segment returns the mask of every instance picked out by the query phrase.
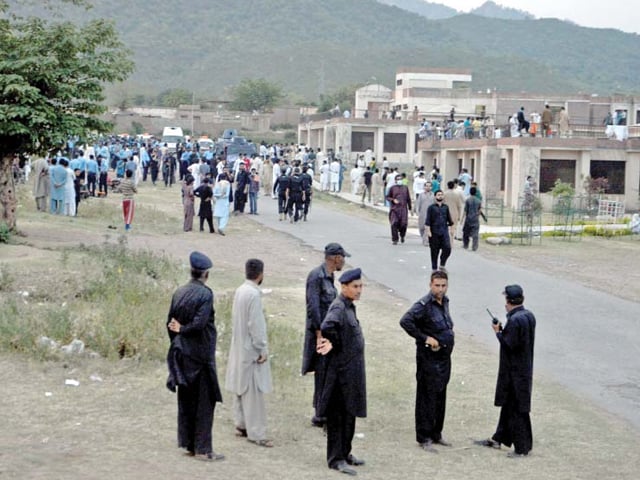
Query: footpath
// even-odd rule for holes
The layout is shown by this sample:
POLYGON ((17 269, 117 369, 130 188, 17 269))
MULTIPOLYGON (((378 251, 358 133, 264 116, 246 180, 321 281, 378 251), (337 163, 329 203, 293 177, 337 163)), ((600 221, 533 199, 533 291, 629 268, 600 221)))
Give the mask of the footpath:
MULTIPOLYGON (((525 304, 537 316, 536 373, 549 376, 579 395, 583 395, 606 410, 625 419, 636 428, 640 430, 640 329, 636 326, 640 304, 585 287, 577 283, 487 259, 475 252, 463 250, 456 241, 447 268, 450 276, 449 293, 452 313, 458 334, 470 335, 497 353, 498 345, 492 330, 486 308, 503 318, 504 300, 501 294, 505 285, 516 283, 522 285, 526 296, 525 304)), ((275 230, 289 234, 317 250, 319 263, 325 244, 339 241, 352 256, 347 259, 349 266, 362 268, 366 279, 385 286, 409 305, 427 293, 430 270, 429 250, 423 246, 416 227, 410 231, 405 244, 391 245, 389 224, 343 213, 337 205, 317 202, 312 206, 308 221, 294 224, 278 220, 277 201, 262 196, 259 202, 260 215, 252 217, 255 221, 275 230)), ((338 198, 361 204, 361 199, 349 193, 338 193, 338 198)), ((387 212, 386 206, 372 207, 387 212)))

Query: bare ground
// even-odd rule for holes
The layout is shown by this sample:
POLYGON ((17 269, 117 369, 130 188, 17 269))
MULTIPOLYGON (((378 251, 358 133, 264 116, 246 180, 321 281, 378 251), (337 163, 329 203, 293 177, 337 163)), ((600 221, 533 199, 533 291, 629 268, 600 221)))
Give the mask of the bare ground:
MULTIPOLYGON (((324 434, 309 425, 312 378, 298 376, 299 364, 277 362, 279 344, 273 343, 275 392, 268 396, 269 429, 277 447, 265 450, 234 437, 229 402, 217 406, 213 447, 227 455, 226 461, 209 465, 182 456, 175 446, 175 396, 163 387, 167 372, 163 362, 111 361, 84 358, 57 362, 42 362, 7 353, 0 355, 0 379, 4 392, 0 441, 0 478, 131 479, 180 478, 233 478, 296 479, 340 475, 326 469, 324 434), (79 380, 79 387, 64 386, 66 378, 79 380)), ((640 464, 637 452, 640 436, 620 420, 587 403, 544 377, 536 377, 533 402, 534 448, 533 456, 520 462, 507 459, 504 452, 473 447, 472 438, 484 438, 493 431, 499 410, 492 406, 497 358, 465 335, 458 336, 449 391, 445 433, 455 446, 434 456, 416 447, 413 431, 414 363, 412 342, 396 325, 408 304, 373 282, 367 282, 358 310, 367 341, 367 362, 369 417, 358 421, 353 453, 368 460, 359 473, 368 479, 431 478, 597 479, 602 478, 636 479, 640 464)), ((194 247, 211 254, 215 266, 210 283, 215 292, 229 292, 241 281, 243 261, 250 255, 265 259, 267 266, 265 287, 274 291, 264 299, 269 322, 281 322, 296 328, 301 345, 304 305, 303 281, 308 271, 321 261, 321 255, 288 236, 262 228, 246 217, 232 219, 227 236, 180 232, 179 198, 143 186, 138 204, 154 205, 152 212, 141 210, 128 241, 131 246, 165 251, 181 262, 194 247)), ((560 275, 635 301, 638 297, 637 282, 638 243, 597 240, 570 245, 546 240, 541 247, 481 247, 482 255, 560 275)), ((73 220, 40 215, 23 206, 20 225, 26 235, 19 246, 0 246, 0 261, 23 274, 17 284, 31 285, 60 268, 60 247, 99 242, 120 233, 106 227, 111 224, 120 228, 117 200, 109 197, 102 221, 81 217, 73 220)), ((220 378, 224 378, 224 352, 220 353, 220 378)))

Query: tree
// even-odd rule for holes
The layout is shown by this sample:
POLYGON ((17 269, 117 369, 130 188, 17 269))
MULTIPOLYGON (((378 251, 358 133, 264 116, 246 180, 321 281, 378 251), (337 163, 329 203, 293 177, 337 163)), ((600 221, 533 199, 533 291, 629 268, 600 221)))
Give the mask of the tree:
MULTIPOLYGON (((103 84, 124 80, 133 70, 130 53, 120 41, 111 22, 100 20, 91 21, 82 26, 66 21, 57 22, 34 17, 22 17, 12 14, 8 2, 0 0, 0 14, 4 14, 0 21, 0 120, 0 223, 5 223, 11 231, 16 229, 16 197, 12 171, 12 162, 15 154, 45 154, 64 145, 69 136, 87 138, 90 134, 110 131, 112 125, 97 116, 105 112, 103 84)), ((58 0, 76 5, 87 4, 78 0, 58 0)))
POLYGON ((364 84, 353 84, 349 85, 343 86, 335 90, 330 94, 321 96, 318 111, 323 112, 329 111, 337 105, 339 106, 340 110, 351 109, 355 101, 355 93, 357 89, 361 88, 364 84))
POLYGON ((175 108, 179 107, 181 105, 187 105, 192 103, 194 96, 192 92, 184 89, 176 88, 162 91, 158 96, 158 102, 160 106, 175 108))
POLYGON ((232 109, 243 111, 263 111, 268 110, 276 106, 284 96, 280 86, 272 83, 263 78, 258 79, 244 79, 232 89, 233 100, 231 104, 232 109))

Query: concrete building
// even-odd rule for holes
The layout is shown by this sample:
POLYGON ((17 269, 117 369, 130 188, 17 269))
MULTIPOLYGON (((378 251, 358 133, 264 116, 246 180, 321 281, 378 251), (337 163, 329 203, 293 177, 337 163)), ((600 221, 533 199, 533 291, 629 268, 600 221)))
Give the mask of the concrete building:
POLYGON ((610 186, 605 193, 607 199, 623 202, 627 212, 640 210, 640 138, 634 138, 624 141, 602 138, 570 138, 510 137, 496 139, 458 139, 443 141, 436 139, 419 142, 420 163, 430 166, 437 164, 445 180, 456 178, 462 168, 466 168, 477 183, 485 198, 502 199, 506 207, 513 208, 519 206, 527 176, 532 177, 545 209, 550 209, 552 204, 551 191, 557 178, 574 186, 577 194, 585 193, 584 185, 586 177, 596 178, 607 177, 610 186))
POLYGON ((472 74, 469 70, 400 68, 396 73, 396 84, 393 90, 381 85, 368 85, 356 91, 354 109, 350 118, 326 114, 305 116, 298 127, 299 142, 324 151, 343 149, 348 167, 354 164, 356 157, 370 148, 377 160, 387 157, 391 164, 409 169, 416 165, 432 166, 434 161, 440 165, 445 179, 455 178, 462 167, 468 168, 487 197, 502 198, 507 206, 514 207, 522 195, 526 176, 531 175, 538 186, 545 208, 551 205, 550 189, 557 178, 573 184, 577 192, 582 192, 585 177, 608 177, 610 187, 607 196, 611 199, 624 201, 627 211, 640 209, 640 124, 640 101, 640 97, 619 95, 603 97, 595 95, 540 95, 528 93, 478 92, 471 89, 472 74), (528 120, 534 112, 540 114, 548 104, 554 115, 550 137, 508 137, 508 119, 523 107, 528 120), (485 138, 443 140, 444 125, 452 114, 457 122, 469 117, 488 117, 501 133, 501 138, 494 138, 493 127, 485 138), (421 142, 417 134, 424 120, 440 127, 433 136, 421 142), (570 116, 569 131, 559 137, 558 114, 563 107, 570 116), (609 127, 622 141, 608 138, 604 120, 609 115, 618 126, 609 127))

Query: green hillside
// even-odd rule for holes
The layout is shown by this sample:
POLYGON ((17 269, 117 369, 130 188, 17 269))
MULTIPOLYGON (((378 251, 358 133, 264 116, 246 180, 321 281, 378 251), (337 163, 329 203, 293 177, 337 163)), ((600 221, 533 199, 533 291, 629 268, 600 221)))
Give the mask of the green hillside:
MULTIPOLYGON (((503 91, 611 93, 638 91, 634 73, 640 68, 640 36, 617 31, 591 29, 556 20, 503 20, 472 15, 458 15, 448 19, 430 20, 410 12, 369 0, 244 0, 240 2, 224 2, 220 0, 149 0, 142 2, 99 1, 87 15, 113 19, 125 42, 134 53, 136 71, 126 84, 110 91, 111 99, 119 95, 151 94, 177 87, 192 90, 202 99, 228 98, 228 89, 246 77, 262 77, 281 84, 286 91, 313 101, 317 99, 323 84, 325 94, 342 85, 377 81, 393 87, 395 70, 401 66, 470 68, 474 73, 474 89, 498 88, 503 91)), ((87 14, 76 11, 65 16, 81 21, 87 14)))

